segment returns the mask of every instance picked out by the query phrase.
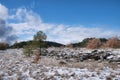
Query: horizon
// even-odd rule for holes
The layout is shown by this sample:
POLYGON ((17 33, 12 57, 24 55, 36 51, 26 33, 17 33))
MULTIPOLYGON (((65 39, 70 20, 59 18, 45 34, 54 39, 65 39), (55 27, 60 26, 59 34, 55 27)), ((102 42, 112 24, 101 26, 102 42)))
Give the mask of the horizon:
POLYGON ((101 1, 95 0, 68 0, 70 1, 64 0, 59 1, 55 0, 30 0, 26 0, 24 1, 20 0, 16 1, 12 0, 7 1, 3 0, 0 0, 0 41, 4 41, 8 43, 14 43, 17 41, 24 41, 31 40, 33 39, 33 35, 37 33, 36 32, 40 30, 47 34, 47 41, 51 41, 56 42, 63 44, 67 44, 72 43, 79 42, 86 38, 92 38, 90 37, 101 38, 105 38, 116 37, 114 36, 120 37, 120 25, 119 21, 120 17, 120 1, 118 0, 99 0, 101 1))

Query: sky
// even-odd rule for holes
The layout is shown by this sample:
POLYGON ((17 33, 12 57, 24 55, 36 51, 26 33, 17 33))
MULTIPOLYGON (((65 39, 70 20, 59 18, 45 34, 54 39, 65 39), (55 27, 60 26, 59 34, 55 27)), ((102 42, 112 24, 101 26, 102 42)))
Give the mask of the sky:
POLYGON ((37 31, 41 30, 46 33, 47 37, 47 41, 53 41, 58 42, 63 44, 67 44, 75 42, 79 42, 86 38, 94 37, 99 38, 108 38, 116 36, 119 37, 120 35, 120 0, 16 0, 0 0, 0 31, 1 29, 0 36, 0 41, 5 41, 9 43, 11 42, 12 43, 16 41, 24 41, 31 40, 33 39, 33 35, 36 34, 37 31), (4 21, 4 26, 3 24, 4 21))

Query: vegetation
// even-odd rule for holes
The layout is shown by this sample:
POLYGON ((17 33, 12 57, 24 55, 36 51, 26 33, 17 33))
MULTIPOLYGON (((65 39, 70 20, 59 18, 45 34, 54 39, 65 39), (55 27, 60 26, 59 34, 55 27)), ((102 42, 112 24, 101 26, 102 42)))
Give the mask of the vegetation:
POLYGON ((24 54, 27 56, 31 56, 32 52, 32 50, 34 50, 38 48, 40 48, 39 52, 40 51, 41 54, 41 47, 43 47, 44 46, 45 48, 45 44, 43 40, 46 40, 47 37, 46 34, 41 31, 38 31, 34 36, 34 37, 33 41, 31 41, 27 42, 27 43, 24 47, 24 54))
POLYGON ((101 39, 102 38, 98 39, 96 38, 89 41, 87 46, 85 47, 92 49, 99 48, 103 48, 101 47, 106 48, 120 48, 120 40, 117 38, 114 37, 109 39, 108 40, 103 38, 101 39))
POLYGON ((44 45, 45 45, 43 41, 46 40, 47 37, 45 33, 41 31, 38 31, 34 36, 34 41, 39 41, 40 47, 39 45, 40 51, 40 55, 41 53, 41 46, 44 45))
POLYGON ((30 57, 32 53, 32 47, 27 45, 25 46, 24 46, 23 50, 24 48, 23 53, 24 55, 30 57))
MULTIPOLYGON (((85 38, 82 42, 76 43, 73 44, 74 47, 87 47, 87 46, 89 42, 90 41, 96 38, 85 38)), ((99 39, 102 45, 103 44, 107 42, 107 39, 103 38, 99 38, 99 39)))
POLYGON ((42 41, 46 40, 47 37, 45 33, 41 31, 38 31, 34 36, 34 40, 37 41, 42 41))
POLYGON ((100 39, 93 38, 95 39, 89 40, 89 42, 87 44, 87 48, 92 49, 100 48, 102 43, 101 43, 100 39))
MULTIPOLYGON (((27 41, 16 43, 9 47, 12 48, 22 48, 27 45, 29 45, 26 43, 32 44, 30 45, 36 44, 34 45, 38 45, 38 48, 40 44, 39 41, 35 41, 31 40, 33 41, 27 41)), ((44 45, 42 43, 41 47, 43 48, 52 47, 60 47, 65 45, 59 43, 48 41, 43 41, 44 45)))
POLYGON ((104 45, 104 47, 109 48, 120 48, 120 42, 118 38, 112 38, 108 39, 108 40, 104 45))
POLYGON ((0 50, 4 50, 8 48, 10 46, 8 44, 4 43, 1 42, 0 45, 0 50))
POLYGON ((73 48, 73 44, 71 43, 72 44, 68 44, 64 47, 73 48))
POLYGON ((94 38, 87 38, 85 39, 81 42, 73 44, 74 47, 86 47, 89 40, 92 40, 94 38))
POLYGON ((38 43, 33 41, 28 41, 24 47, 23 48, 23 53, 24 55, 29 57, 33 54, 32 50, 37 49, 38 45, 35 45, 38 43))
POLYGON ((34 36, 34 41, 39 41, 40 46, 39 47, 40 49, 39 50, 41 55, 41 46, 44 45, 45 45, 43 41, 46 40, 47 37, 45 33, 41 31, 38 31, 34 36))
MULTIPOLYGON (((104 38, 88 38, 84 39, 82 42, 76 43, 72 44, 74 43, 72 43, 68 45, 65 46, 67 47, 72 47, 70 48, 79 47, 81 48, 86 47, 91 49, 100 48, 120 48, 120 40, 117 38, 112 38, 108 39, 104 38)), ((40 32, 39 33, 37 32, 35 36, 34 34, 34 39, 30 41, 22 42, 13 44, 10 48, 30 48, 31 49, 30 45, 31 47, 32 45, 32 49, 44 48, 53 47, 60 47, 65 45, 54 42, 47 41, 43 41, 48 37, 44 34, 46 33, 40 32), (40 36, 43 35, 43 37, 40 36), (38 39, 37 37, 38 35, 38 39)), ((29 51, 24 51, 27 52, 29 51)))
POLYGON ((31 41, 24 41, 22 42, 17 42, 10 46, 10 48, 22 48, 27 45, 28 42, 33 42, 31 41))
POLYGON ((87 38, 85 39, 81 42, 72 44, 74 48, 75 47, 84 47, 92 49, 99 48, 120 48, 120 40, 117 38, 112 38, 108 39, 104 38, 87 38))

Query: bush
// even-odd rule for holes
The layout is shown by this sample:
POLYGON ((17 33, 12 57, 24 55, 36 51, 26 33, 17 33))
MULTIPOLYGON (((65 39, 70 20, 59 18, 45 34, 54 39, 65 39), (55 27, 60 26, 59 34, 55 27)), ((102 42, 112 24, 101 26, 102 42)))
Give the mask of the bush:
POLYGON ((104 47, 109 48, 120 48, 120 42, 118 38, 110 38, 104 45, 104 47))
POLYGON ((23 54, 28 57, 29 57, 34 53, 32 51, 38 48, 39 48, 39 42, 35 41, 31 42, 27 42, 27 43, 23 48, 23 54))
POLYGON ((30 57, 32 53, 32 50, 30 46, 26 45, 27 46, 24 46, 23 50, 23 54, 26 56, 30 57))
POLYGON ((101 41, 98 39, 94 38, 94 39, 88 41, 87 46, 87 48, 91 49, 100 48, 101 46, 101 41))
POLYGON ((0 50, 4 50, 8 48, 8 44, 4 43, 0 43, 0 50))
POLYGON ((70 44, 66 45, 66 47, 71 48, 73 48, 73 44, 70 44))

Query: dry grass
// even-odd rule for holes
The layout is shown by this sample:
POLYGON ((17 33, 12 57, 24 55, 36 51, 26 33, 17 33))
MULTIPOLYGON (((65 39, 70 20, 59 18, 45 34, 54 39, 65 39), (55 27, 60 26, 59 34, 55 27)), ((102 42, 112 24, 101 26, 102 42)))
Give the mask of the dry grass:
POLYGON ((112 80, 111 76, 107 76, 106 79, 107 80, 112 80))
POLYGON ((104 43, 104 47, 109 48, 116 48, 120 47, 120 43, 118 39, 119 38, 110 38, 106 43, 105 45, 104 43))
POLYGON ((118 38, 114 37, 109 39, 108 40, 106 43, 102 43, 100 40, 100 39, 95 38, 91 40, 89 40, 86 47, 89 49, 90 49, 103 48, 101 47, 106 48, 120 48, 120 40, 118 38))
POLYGON ((87 45, 88 50, 89 49, 93 49, 100 48, 101 44, 101 41, 100 40, 95 38, 95 39, 90 40, 87 45))
POLYGON ((84 74, 83 77, 87 78, 91 77, 87 74, 84 74))
POLYGON ((40 64, 48 66, 54 66, 63 67, 76 68, 80 68, 81 69, 86 68, 90 71, 92 72, 95 71, 96 68, 100 69, 98 70, 102 70, 105 68, 103 67, 108 67, 113 69, 120 68, 120 65, 119 67, 117 63, 109 63, 104 61, 104 62, 95 61, 93 60, 91 61, 87 60, 83 62, 67 62, 63 60, 57 60, 56 58, 46 57, 41 57, 41 58, 38 63, 39 64, 40 64))
POLYGON ((0 50, 4 50, 8 48, 8 44, 5 43, 1 43, 0 41, 0 50))
POLYGON ((73 45, 72 44, 68 44, 64 47, 71 48, 73 48, 73 45))
POLYGON ((47 66, 55 66, 59 65, 59 61, 54 58, 45 57, 41 57, 41 60, 40 58, 39 63, 47 66))

